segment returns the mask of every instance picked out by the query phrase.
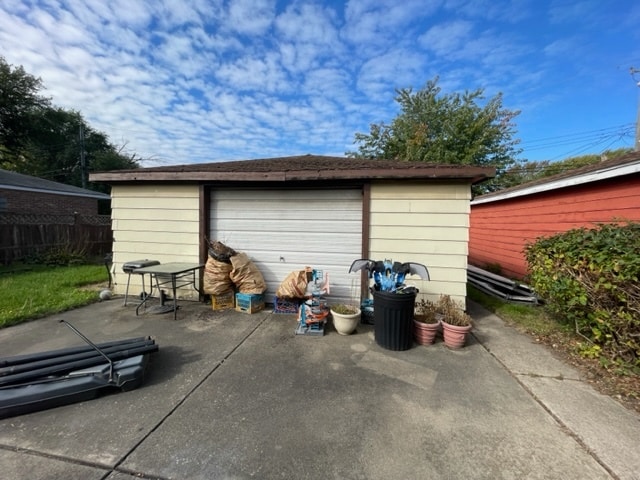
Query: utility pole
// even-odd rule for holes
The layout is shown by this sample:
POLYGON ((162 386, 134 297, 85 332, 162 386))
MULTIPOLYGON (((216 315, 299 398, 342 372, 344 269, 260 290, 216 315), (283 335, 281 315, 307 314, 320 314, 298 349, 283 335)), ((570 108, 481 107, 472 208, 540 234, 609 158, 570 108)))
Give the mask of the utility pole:
POLYGON ((80 123, 79 131, 80 147, 80 154, 81 174, 82 188, 87 188, 86 181, 87 176, 86 173, 86 163, 85 146, 84 131, 82 123, 80 123))
MULTIPOLYGON (((639 96, 637 110, 636 129, 634 149, 636 152, 640 151, 640 97, 639 96)), ((630 66, 630 72, 632 77, 636 82, 636 74, 640 74, 640 70, 630 66)), ((640 81, 637 81, 636 85, 640 88, 640 81)))

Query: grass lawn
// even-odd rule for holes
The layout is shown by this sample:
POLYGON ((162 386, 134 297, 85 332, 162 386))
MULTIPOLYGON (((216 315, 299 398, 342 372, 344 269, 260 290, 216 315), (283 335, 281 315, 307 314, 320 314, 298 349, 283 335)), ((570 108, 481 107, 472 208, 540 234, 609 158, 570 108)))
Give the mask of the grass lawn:
POLYGON ((467 289, 468 298, 481 305, 488 310, 494 313, 511 325, 530 334, 540 336, 546 336, 560 334, 572 334, 573 331, 571 326, 559 323, 548 315, 543 307, 532 305, 510 303, 489 295, 468 284, 467 289))
POLYGON ((98 301, 100 288, 105 288, 108 284, 108 275, 104 265, 42 266, 31 265, 3 267, 0 272, 0 328, 52 314, 61 312, 98 301))

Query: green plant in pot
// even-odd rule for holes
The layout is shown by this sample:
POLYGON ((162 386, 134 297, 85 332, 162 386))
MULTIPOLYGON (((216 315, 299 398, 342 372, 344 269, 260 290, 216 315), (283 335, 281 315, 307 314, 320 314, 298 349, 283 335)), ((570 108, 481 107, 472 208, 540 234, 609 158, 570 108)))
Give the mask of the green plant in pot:
POLYGON ((422 298, 416 302, 414 317, 414 337, 417 344, 424 345, 428 345, 434 343, 437 334, 440 328, 441 323, 437 305, 429 300, 422 298))
POLYGON ((466 336, 472 328, 472 318, 465 312, 463 307, 454 301, 447 295, 441 295, 437 305, 437 310, 442 316, 442 325, 444 344, 450 348, 455 349, 463 347, 466 341, 466 336))
POLYGON ((337 304, 331 306, 330 309, 334 327, 339 334, 344 335, 348 335, 354 332, 360 320, 361 314, 360 308, 349 304, 337 304))

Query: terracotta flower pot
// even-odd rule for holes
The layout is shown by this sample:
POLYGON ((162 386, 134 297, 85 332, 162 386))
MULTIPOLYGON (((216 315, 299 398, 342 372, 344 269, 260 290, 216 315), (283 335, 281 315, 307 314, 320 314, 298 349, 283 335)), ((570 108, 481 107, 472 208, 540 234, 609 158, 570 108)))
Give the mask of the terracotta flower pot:
POLYGON ((414 319, 414 337, 416 342, 420 345, 428 345, 433 344, 438 331, 440 327, 440 321, 433 323, 427 323, 414 319))
POLYGON ((471 325, 463 326, 458 326, 449 324, 445 321, 442 322, 443 333, 443 337, 445 345, 450 348, 455 349, 461 348, 465 345, 467 333, 471 330, 472 326, 471 325))

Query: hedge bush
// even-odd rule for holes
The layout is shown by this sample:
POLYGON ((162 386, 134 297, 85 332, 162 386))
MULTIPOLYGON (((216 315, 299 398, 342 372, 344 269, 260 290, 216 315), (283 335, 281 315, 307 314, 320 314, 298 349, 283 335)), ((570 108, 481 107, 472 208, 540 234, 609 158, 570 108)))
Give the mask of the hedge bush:
POLYGON ((640 223, 629 222, 625 224, 603 224, 590 229, 579 228, 544 238, 540 238, 525 247, 525 254, 529 270, 529 282, 556 318, 563 319, 574 324, 577 332, 590 341, 582 350, 582 354, 599 357, 604 366, 615 365, 640 373, 640 288, 638 281, 640 274, 640 223))

